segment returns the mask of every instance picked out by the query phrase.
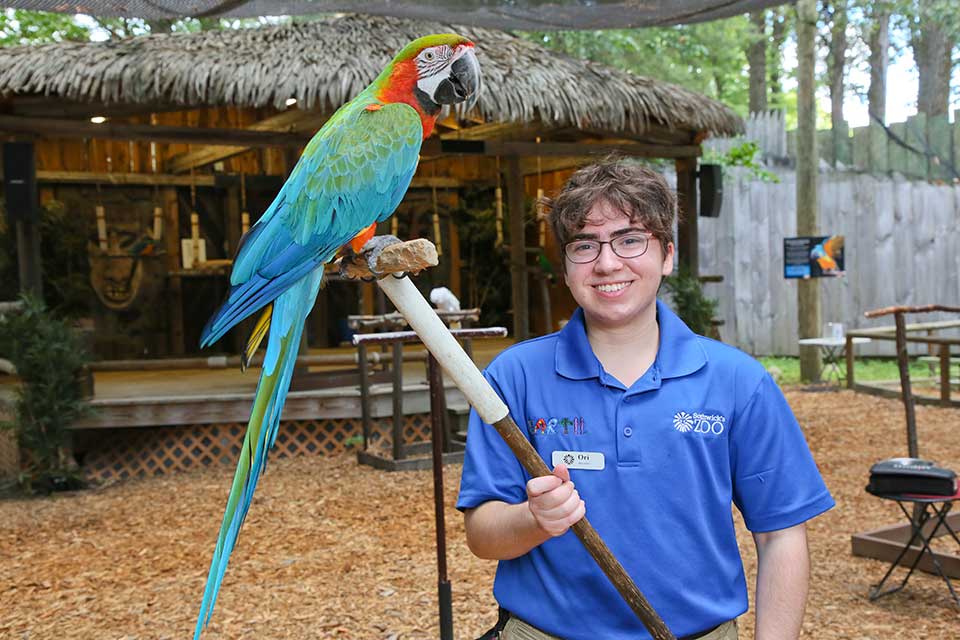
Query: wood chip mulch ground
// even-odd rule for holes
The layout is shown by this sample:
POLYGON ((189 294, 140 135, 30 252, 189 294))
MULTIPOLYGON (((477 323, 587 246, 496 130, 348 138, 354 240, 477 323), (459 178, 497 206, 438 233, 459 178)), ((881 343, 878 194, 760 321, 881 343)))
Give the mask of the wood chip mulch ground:
MULTIPOLYGON (((203 638, 301 638, 398 639, 437 638, 436 555, 430 472, 386 473, 359 466, 352 456, 273 460, 262 480, 226 577, 214 617, 203 638)), ((0 501, 0 639, 63 639, 190 638, 232 470, 222 468, 136 481, 56 497, 0 501)), ((906 453, 903 411, 901 403, 850 392, 812 393, 793 388, 787 393, 838 505, 809 525, 813 574, 803 638, 826 640, 960 639, 960 614, 939 577, 917 574, 904 592, 870 603, 865 595, 886 568, 881 562, 851 556, 850 534, 901 521, 896 505, 865 494, 868 467, 876 460, 906 453)), ((459 479, 459 466, 446 467, 446 508, 449 575, 453 585, 455 637, 474 639, 495 620, 495 604, 490 593, 495 563, 474 559, 465 546, 462 519, 453 507, 459 479)), ((960 409, 917 407, 921 454, 960 470, 960 409)), ((741 544, 750 583, 756 568, 753 544, 741 524, 741 544)), ((741 638, 753 638, 752 614, 741 617, 741 638)))

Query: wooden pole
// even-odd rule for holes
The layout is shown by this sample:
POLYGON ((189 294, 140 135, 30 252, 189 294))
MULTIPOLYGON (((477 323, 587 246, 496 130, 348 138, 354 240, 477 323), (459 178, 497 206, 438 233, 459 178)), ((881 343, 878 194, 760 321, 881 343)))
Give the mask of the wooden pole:
POLYGON ((697 162, 696 158, 682 158, 675 161, 678 203, 680 218, 678 225, 678 233, 677 244, 679 263, 687 268, 694 277, 699 276, 698 225, 698 207, 697 188, 695 172, 697 162))
POLYGON ((906 331, 903 313, 899 311, 894 313, 896 332, 897 359, 901 384, 902 398, 904 404, 907 424, 908 456, 913 458, 918 457, 918 445, 914 401, 909 373, 909 363, 907 350, 906 331))
MULTIPOLYGON (((815 0, 797 0, 798 73, 798 99, 796 206, 797 234, 801 236, 816 235, 818 230, 818 210, 817 187, 818 158, 816 146, 815 58, 815 43, 818 13, 815 0)), ((800 338, 811 338, 819 336, 821 321, 820 293, 816 279, 805 279, 798 282, 798 314, 800 338)), ((800 367, 801 379, 805 381, 818 381, 821 375, 822 363, 819 347, 803 345, 800 349, 800 367)))
POLYGON ((25 219, 16 221, 16 232, 18 256, 18 264, 20 287, 21 292, 29 293, 39 299, 43 296, 41 255, 39 221, 25 219))
POLYGON ((509 200, 510 256, 514 338, 519 341, 529 338, 529 313, 528 276, 526 267, 524 187, 522 174, 520 168, 520 157, 510 156, 507 162, 507 173, 506 180, 509 200))

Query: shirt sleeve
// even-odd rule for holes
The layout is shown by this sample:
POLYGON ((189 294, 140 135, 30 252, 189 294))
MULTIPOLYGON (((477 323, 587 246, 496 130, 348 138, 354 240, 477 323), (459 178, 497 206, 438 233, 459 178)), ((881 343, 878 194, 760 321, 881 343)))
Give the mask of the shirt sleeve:
MULTIPOLYGON (((526 498, 526 483, 529 478, 522 466, 494 426, 484 423, 475 410, 471 409, 469 420, 460 491, 456 507, 460 510, 470 509, 492 500, 502 501, 511 504, 523 502, 526 498)), ((494 374, 487 370, 484 376, 507 405, 511 415, 519 424, 523 424, 522 418, 516 411, 515 402, 511 402, 513 394, 504 394, 494 374)))
POLYGON ((757 387, 737 416, 733 431, 730 451, 734 502, 742 514, 748 529, 754 532, 767 532, 795 526, 831 508, 835 504, 818 470, 800 427, 780 389, 768 374, 764 374, 757 387))

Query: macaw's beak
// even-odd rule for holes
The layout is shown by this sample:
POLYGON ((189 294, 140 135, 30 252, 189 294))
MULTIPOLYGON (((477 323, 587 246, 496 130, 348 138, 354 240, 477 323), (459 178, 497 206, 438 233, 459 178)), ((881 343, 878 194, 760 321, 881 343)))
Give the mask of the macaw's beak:
POLYGON ((456 104, 463 103, 463 111, 467 112, 475 106, 482 88, 482 78, 479 64, 473 46, 462 46, 455 55, 450 70, 450 76, 439 83, 435 92, 434 101, 439 104, 456 104))

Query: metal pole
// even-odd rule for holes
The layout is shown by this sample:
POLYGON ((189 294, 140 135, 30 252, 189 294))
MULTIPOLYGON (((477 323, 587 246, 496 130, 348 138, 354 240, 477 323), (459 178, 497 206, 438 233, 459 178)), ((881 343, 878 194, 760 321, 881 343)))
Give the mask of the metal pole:
POLYGON ((404 444, 402 369, 402 352, 403 346, 401 342, 394 342, 393 347, 393 414, 392 418, 393 426, 393 460, 400 460, 405 457, 404 444))
POLYGON ((447 576, 444 509, 443 464, 445 401, 442 372, 437 360, 431 355, 428 359, 428 371, 431 413, 431 429, 436 539, 438 578, 438 596, 441 640, 453 640, 452 598, 451 586, 447 576))

